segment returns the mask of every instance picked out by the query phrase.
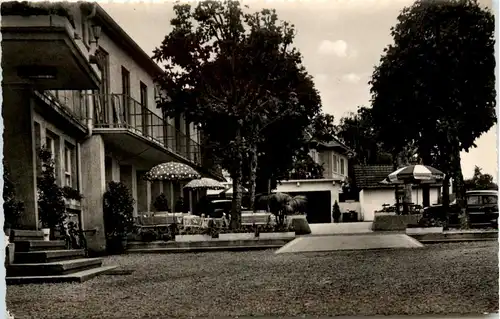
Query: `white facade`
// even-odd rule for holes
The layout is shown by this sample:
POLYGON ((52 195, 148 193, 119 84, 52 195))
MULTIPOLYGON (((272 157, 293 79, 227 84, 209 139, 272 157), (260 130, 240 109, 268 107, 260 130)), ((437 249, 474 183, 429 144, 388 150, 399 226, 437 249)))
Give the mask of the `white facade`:
POLYGON ((314 149, 309 152, 309 154, 314 161, 319 164, 323 165, 324 171, 324 178, 329 179, 339 180, 343 181, 348 175, 348 157, 345 155, 330 149, 318 151, 314 149))
MULTIPOLYGON (((383 204, 395 205, 395 194, 394 189, 384 188, 368 188, 360 191, 359 196, 359 202, 361 213, 361 219, 364 221, 373 221, 375 216, 375 211, 381 210, 383 204)), ((423 204, 423 190, 418 188, 412 188, 412 202, 419 205, 423 204)), ((432 187, 430 190, 430 204, 433 205, 438 203, 439 193, 439 187, 432 187)))

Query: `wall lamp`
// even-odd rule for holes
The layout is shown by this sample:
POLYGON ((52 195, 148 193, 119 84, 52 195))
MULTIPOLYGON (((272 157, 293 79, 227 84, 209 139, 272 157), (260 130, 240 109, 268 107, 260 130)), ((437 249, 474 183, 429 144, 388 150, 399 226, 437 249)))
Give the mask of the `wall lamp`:
POLYGON ((90 41, 90 43, 95 43, 97 47, 98 44, 98 41, 100 37, 102 28, 101 27, 100 25, 92 25, 92 34, 94 38, 94 41, 90 41))
POLYGON ((90 63, 97 64, 98 62, 96 55, 95 55, 98 49, 98 41, 100 37, 102 29, 100 25, 95 25, 95 24, 91 26, 92 31, 92 35, 94 39, 95 40, 89 40, 90 44, 95 43, 95 47, 92 50, 92 52, 89 57, 90 63))

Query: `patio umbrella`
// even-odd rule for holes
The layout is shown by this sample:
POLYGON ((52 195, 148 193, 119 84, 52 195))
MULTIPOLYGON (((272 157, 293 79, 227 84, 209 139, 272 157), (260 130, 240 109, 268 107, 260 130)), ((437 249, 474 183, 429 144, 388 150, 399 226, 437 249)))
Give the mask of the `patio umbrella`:
MULTIPOLYGON (((209 178, 202 178, 200 179, 196 179, 191 181, 183 187, 187 189, 191 190, 189 191, 202 189, 211 190, 222 190, 226 188, 222 183, 216 180, 209 178)), ((192 208, 193 204, 191 200, 190 201, 190 209, 192 212, 192 208)))
POLYGON ((198 172, 191 167, 185 164, 176 162, 167 162, 155 166, 145 174, 144 179, 151 181, 156 181, 169 180, 173 181, 190 180, 200 178, 201 176, 198 172))
POLYGON ((219 190, 227 188, 221 183, 213 179, 209 178, 202 178, 200 179, 196 179, 192 180, 187 184, 183 188, 190 189, 206 189, 219 190))
POLYGON ((431 181, 444 178, 444 173, 430 166, 422 165, 410 165, 401 168, 389 174, 387 178, 390 183, 419 183, 423 181, 431 181))
MULTIPOLYGON (((417 164, 419 165, 411 165, 403 167, 389 174, 384 180, 379 183, 384 184, 427 184, 434 183, 438 180, 443 179, 445 174, 442 172, 430 166, 423 165, 417 164)), ((418 188, 417 191, 417 204, 418 202, 418 188)))
MULTIPOLYGON (((189 166, 185 164, 176 162, 167 162, 155 166, 144 175, 143 179, 150 181, 162 181, 166 180, 173 181, 186 181, 202 177, 196 170, 189 166)), ((174 198, 173 189, 171 192, 171 206, 174 207, 174 198)), ((176 223, 175 216, 175 207, 173 213, 174 224, 176 223)))

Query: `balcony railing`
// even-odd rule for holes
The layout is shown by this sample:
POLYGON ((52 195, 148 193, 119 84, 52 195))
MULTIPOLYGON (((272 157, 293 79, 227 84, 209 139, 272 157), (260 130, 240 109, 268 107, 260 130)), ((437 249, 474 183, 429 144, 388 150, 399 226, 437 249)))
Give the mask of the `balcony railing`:
POLYGON ((55 105, 66 112, 67 112, 84 124, 87 118, 87 113, 88 103, 84 99, 84 97, 81 91, 75 90, 47 90, 43 91, 43 95, 55 105))
POLYGON ((153 112, 134 99, 129 96, 121 94, 90 94, 87 95, 94 107, 94 128, 101 128, 118 129, 120 128, 129 130, 150 140, 178 154, 201 166, 201 149, 199 143, 178 130, 164 119, 153 112))

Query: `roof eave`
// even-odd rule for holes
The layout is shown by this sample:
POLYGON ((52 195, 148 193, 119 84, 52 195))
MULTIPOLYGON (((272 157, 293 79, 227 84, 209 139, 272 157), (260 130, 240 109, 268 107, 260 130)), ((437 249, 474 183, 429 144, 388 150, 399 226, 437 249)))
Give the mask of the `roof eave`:
POLYGON ((155 77, 163 73, 163 69, 155 63, 149 55, 129 36, 107 12, 97 3, 95 3, 97 7, 96 16, 105 27, 109 36, 131 54, 132 58, 152 76, 155 77))

